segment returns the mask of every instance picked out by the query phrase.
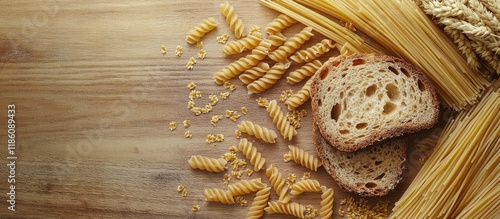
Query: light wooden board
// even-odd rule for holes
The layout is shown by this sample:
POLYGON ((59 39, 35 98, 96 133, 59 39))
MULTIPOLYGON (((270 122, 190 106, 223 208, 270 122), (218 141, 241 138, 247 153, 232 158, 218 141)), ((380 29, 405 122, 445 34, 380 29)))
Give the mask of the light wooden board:
MULTIPOLYGON (((8 189, 7 111, 8 104, 16 105, 16 212, 7 211, 8 203, 3 199, 0 208, 0 218, 243 218, 250 207, 205 202, 203 196, 204 188, 224 188, 223 173, 216 174, 191 169, 186 161, 194 154, 216 157, 220 156, 239 141, 233 133, 241 120, 250 120, 276 130, 265 109, 257 105, 255 98, 279 99, 280 91, 291 89, 297 91, 303 83, 291 86, 283 79, 275 86, 261 95, 248 95, 245 87, 236 79, 232 81, 237 87, 227 100, 220 100, 209 114, 195 116, 187 109, 188 95, 187 83, 194 82, 204 96, 195 102, 199 107, 208 104, 208 95, 227 91, 221 86, 217 86, 212 79, 214 73, 240 56, 225 57, 215 37, 227 33, 234 38, 217 7, 224 1, 95 1, 91 2, 71 1, 1 1, 0 6, 0 115, 0 142, 4 145, 0 153, 0 190, 5 200, 8 189), (196 57, 199 49, 185 42, 186 32, 208 17, 214 17, 219 24, 217 28, 202 39, 208 56, 198 61, 193 70, 187 70, 185 66, 190 57, 196 57), (243 106, 249 110, 236 123, 224 117, 215 128, 210 123, 211 116, 225 114, 225 109, 241 111, 243 106), (225 140, 214 147, 205 144, 207 134, 225 134, 225 140), (182 197, 176 189, 180 183, 188 189, 188 197, 182 197), (182 57, 175 57, 175 46, 181 46, 185 49, 182 57), (172 121, 177 122, 178 128, 171 132, 167 125, 172 121), (184 119, 190 119, 192 124, 188 129, 181 126, 184 119), (201 206, 201 212, 192 212, 191 207, 194 203, 201 206), (183 133, 188 130, 193 134, 192 139, 186 139, 183 133), (167 46, 167 53, 162 55, 160 45, 167 46)), ((308 170, 292 162, 284 163, 282 156, 290 143, 315 154, 312 137, 310 105, 302 107, 310 114, 302 119, 298 135, 291 141, 278 137, 276 144, 268 144, 245 134, 265 157, 267 165, 274 164, 285 174, 294 173, 299 178, 308 170)), ((258 1, 230 1, 248 29, 254 24, 263 27, 279 14, 259 5, 258 1)), ((417 158, 422 154, 411 149, 407 172, 395 191, 386 197, 369 201, 389 200, 392 204, 404 191, 420 166, 417 158)), ((357 196, 342 191, 321 167, 318 172, 312 172, 311 176, 322 184, 335 190, 335 213, 341 199, 357 196)), ((319 210, 320 194, 305 194, 292 199, 302 204, 312 204, 319 210)), ((286 30, 284 35, 291 36, 303 27, 299 24, 286 30)), ((245 179, 258 178, 269 184, 263 170, 245 179)), ((319 42, 323 37, 317 33, 307 45, 319 42)), ((281 215, 265 215, 265 218, 286 218, 281 215)), ((254 195, 247 195, 247 200, 251 203, 254 195)), ((271 200, 277 200, 274 192, 271 200)), ((412 143, 419 141, 413 136, 412 143)), ((291 69, 300 67, 296 63, 291 69)), ((284 112, 286 106, 280 103, 284 112)))

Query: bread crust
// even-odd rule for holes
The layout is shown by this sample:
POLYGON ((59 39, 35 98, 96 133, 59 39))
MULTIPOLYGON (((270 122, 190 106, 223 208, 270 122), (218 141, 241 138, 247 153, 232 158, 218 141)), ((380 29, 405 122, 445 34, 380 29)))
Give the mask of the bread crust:
MULTIPOLYGON (((316 73, 313 77, 311 87, 311 98, 312 112, 314 121, 314 125, 319 127, 320 132, 330 145, 342 151, 349 152, 355 151, 390 138, 403 135, 404 134, 416 132, 423 129, 431 128, 437 122, 439 114, 439 104, 435 90, 433 85, 427 77, 411 64, 399 58, 395 57, 377 54, 368 54, 359 53, 347 56, 343 55, 330 58, 316 73), (374 131, 369 133, 363 138, 357 138, 351 137, 351 140, 358 139, 362 139, 349 142, 344 139, 339 138, 339 134, 327 128, 327 120, 324 113, 322 115, 319 108, 322 107, 322 96, 321 91, 322 87, 327 86, 328 80, 323 80, 327 77, 333 77, 334 74, 343 74, 339 67, 345 62, 352 62, 355 60, 364 60, 366 65, 375 64, 386 63, 391 66, 396 66, 402 69, 406 69, 413 78, 407 80, 415 79, 425 87, 425 95, 429 97, 429 101, 433 104, 426 113, 430 113, 428 121, 421 121, 409 123, 402 121, 395 122, 393 126, 387 126, 387 124, 378 124, 379 128, 374 131)), ((332 92, 342 92, 333 88, 332 92)))
MULTIPOLYGON (((386 195, 395 188, 402 178, 402 174, 405 169, 404 163, 406 160, 406 150, 408 143, 408 139, 404 137, 399 137, 394 139, 390 139, 385 141, 357 151, 355 152, 343 152, 331 147, 321 134, 317 126, 313 126, 313 139, 316 150, 324 168, 339 186, 344 190, 355 193, 363 197, 380 197, 386 195), (351 182, 356 181, 365 183, 369 183, 364 179, 347 179, 336 171, 342 168, 338 164, 334 164, 327 156, 328 150, 336 150, 337 153, 352 154, 353 157, 356 157, 356 154, 368 154, 373 153, 372 147, 388 147, 388 144, 401 144, 400 149, 397 153, 397 158, 394 158, 399 161, 392 173, 394 178, 389 179, 389 183, 386 185, 377 185, 376 187, 370 188, 357 185, 351 182)), ((378 154, 373 154, 373 156, 381 156, 378 154)), ((348 169, 352 167, 344 167, 348 169)))

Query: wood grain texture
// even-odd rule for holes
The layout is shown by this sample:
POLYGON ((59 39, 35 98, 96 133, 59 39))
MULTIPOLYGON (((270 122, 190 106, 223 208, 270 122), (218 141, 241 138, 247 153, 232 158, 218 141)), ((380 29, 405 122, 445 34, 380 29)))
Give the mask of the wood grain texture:
MULTIPOLYGON (((203 196, 204 188, 225 188, 222 175, 191 169, 186 161, 194 154, 218 157, 240 141, 233 134, 241 120, 250 120, 277 131, 265 109, 256 105, 255 98, 279 99, 280 91, 290 89, 298 91, 303 84, 287 85, 285 77, 263 94, 249 96, 245 86, 237 79, 232 81, 238 88, 225 100, 220 100, 209 114, 194 116, 187 108, 189 90, 185 86, 193 81, 204 96, 195 102, 201 107, 209 103, 208 95, 228 91, 213 82, 213 73, 241 56, 224 57, 221 44, 216 43, 216 36, 227 33, 234 38, 218 8, 223 1, 94 1, 90 2, 44 0, 40 1, 4 1, 0 2, 0 117, 0 171, 0 190, 3 194, 0 209, 0 218, 243 218, 247 213, 254 194, 245 196, 249 203, 246 207, 205 202, 203 196), (7 104, 16 104, 16 212, 7 211, 6 194, 8 190, 7 175, 7 104), (220 25, 202 39, 208 56, 198 61, 193 70, 187 70, 185 66, 190 57, 196 57, 199 49, 185 42, 187 32, 207 17, 213 17, 220 25), (224 115, 226 109, 239 111, 244 105, 249 110, 236 123, 224 117, 215 128, 209 123, 212 115, 224 115), (205 144, 207 134, 225 134, 225 140, 214 147, 205 144), (179 184, 185 185, 189 196, 183 197, 176 189, 179 184), (177 45, 184 47, 183 57, 176 57, 174 51, 177 45), (178 128, 171 132, 167 126, 171 120, 177 122, 178 128), (192 124, 188 129, 181 126, 184 119, 190 119, 192 124), (193 212, 190 207, 195 204, 201 205, 201 212, 193 212), (193 134, 193 139, 186 139, 183 134, 187 129, 193 134), (162 55, 160 45, 167 46, 167 53, 162 55)), ((301 127, 292 141, 285 140, 279 135, 276 144, 269 144, 243 133, 265 157, 267 165, 274 163, 284 174, 295 173, 299 179, 307 169, 292 162, 284 163, 282 156, 291 144, 304 148, 308 152, 315 153, 312 138, 312 120, 310 106, 303 106, 309 113, 301 122, 301 127)), ((263 27, 279 14, 259 5, 258 1, 230 1, 248 29, 254 24, 263 27)), ((337 212, 340 200, 354 195, 343 192, 333 181, 323 168, 311 176, 335 191, 335 217, 339 218, 337 212)), ((388 200, 392 203, 399 198, 420 165, 413 162, 399 187, 390 196, 369 201, 388 200)), ((304 194, 293 198, 296 202, 313 205, 319 210, 320 194, 304 194)), ((284 35, 291 36, 303 27, 299 23, 286 30, 284 35)), ((261 177, 265 183, 270 184, 263 170, 245 179, 261 177)), ((324 37, 316 33, 309 45, 319 42, 324 37)), ((263 218, 286 218, 281 215, 267 215, 263 218)), ((273 192, 270 199, 277 200, 277 195, 273 192)), ((286 111, 286 105, 280 103, 282 109, 286 111)), ((294 64, 290 70, 300 67, 294 64)))

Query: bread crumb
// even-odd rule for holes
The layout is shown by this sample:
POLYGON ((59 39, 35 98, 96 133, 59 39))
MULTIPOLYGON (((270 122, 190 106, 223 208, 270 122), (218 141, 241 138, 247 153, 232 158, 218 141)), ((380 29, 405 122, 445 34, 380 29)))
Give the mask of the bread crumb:
POLYGON ((238 139, 242 136, 242 132, 238 130, 235 130, 235 135, 237 139, 238 137, 238 139))
POLYGON ((200 59, 204 59, 206 56, 206 50, 202 49, 201 48, 198 54, 198 56, 200 59))
POLYGON ((249 35, 251 35, 255 32, 260 32, 261 30, 260 26, 256 25, 253 25, 250 30, 249 33, 249 35))
POLYGON ((283 155, 283 157, 284 161, 287 162, 291 161, 292 160, 292 156, 290 152, 286 153, 283 155))
POLYGON ((187 191, 187 190, 184 185, 181 184, 177 186, 177 191, 180 192, 183 197, 186 197, 188 192, 187 191))
POLYGON ((189 96, 189 97, 191 100, 198 99, 202 97, 202 95, 200 91, 192 90, 191 89, 189 96))
POLYGON ((240 179, 242 174, 240 170, 233 170, 232 172, 232 176, 237 179, 240 179))
POLYGON ((189 127, 191 123, 190 120, 187 119, 183 121, 183 124, 185 128, 188 128, 189 127))
POLYGON ((185 130, 185 137, 188 138, 192 138, 192 135, 188 129, 186 132, 185 130))
POLYGON ((221 100, 222 98, 223 100, 228 98, 230 94, 229 92, 224 92, 220 93, 221 100))
POLYGON ((165 46, 166 45, 161 45, 161 48, 162 54, 166 54, 167 50, 165 46))
POLYGON ((240 204, 240 206, 247 206, 247 200, 242 196, 240 195, 235 198, 235 202, 240 204))
POLYGON ((196 59, 193 57, 192 56, 186 65, 187 69, 190 70, 194 68, 194 64, 196 64, 196 59))
POLYGON ((217 135, 212 134, 208 134, 206 139, 206 143, 213 146, 216 146, 216 142, 220 142, 224 141, 224 135, 222 134, 215 134, 217 135))
POLYGON ((239 111, 233 111, 232 114, 229 119, 233 121, 233 122, 238 121, 236 120, 242 116, 237 112, 239 111))
POLYGON ((177 187, 177 191, 180 192, 184 190, 185 188, 185 186, 181 184, 180 183, 177 187))
POLYGON ((256 101, 260 107, 262 107, 267 108, 269 105, 269 100, 268 102, 267 98, 258 97, 260 98, 256 99, 256 101))
POLYGON ((221 36, 217 36, 217 42, 223 44, 224 44, 228 41, 229 37, 229 35, 227 34, 222 34, 221 36))
POLYGON ((181 46, 177 46, 175 52, 176 56, 181 57, 183 53, 183 48, 181 46))
POLYGON ((177 126, 175 121, 171 121, 169 124, 169 128, 171 131, 175 130, 177 126))
POLYGON ((190 109, 194 108, 195 106, 195 104, 193 100, 189 100, 191 101, 188 101, 188 105, 187 108, 190 109))
POLYGON ((296 175, 293 173, 289 173, 286 181, 287 184, 290 189, 292 188, 296 181, 296 175))
POLYGON ((246 176, 250 176, 255 172, 252 170, 247 168, 245 171, 245 173, 248 175, 246 176))
POLYGON ((198 48, 202 49, 203 47, 203 42, 202 41, 198 41, 197 44, 197 48, 198 48))
POLYGON ((318 216, 318 210, 316 209, 311 205, 306 205, 308 206, 305 206, 304 218, 306 219, 310 219, 314 218, 318 216))
POLYGON ((231 179, 231 174, 227 173, 225 173, 224 176, 224 184, 227 185, 228 185, 231 179))
POLYGON ((209 95, 209 99, 210 101, 212 106, 214 106, 218 103, 219 99, 218 99, 217 95, 211 94, 209 95))
POLYGON ((187 197, 188 193, 188 192, 185 188, 181 193, 181 194, 183 197, 187 197))
POLYGON ((237 147, 235 146, 231 146, 230 148, 229 146, 229 151, 235 153, 238 151, 237 147))
POLYGON ((226 152, 228 153, 224 153, 222 156, 222 158, 229 162, 234 161, 236 158, 236 154, 232 152, 226 152))
POLYGON ((292 94, 293 96, 293 91, 291 90, 285 90, 283 91, 282 91, 280 95, 280 99, 278 99, 282 102, 285 102, 292 94))
POLYGON ((188 88, 190 89, 188 90, 192 90, 196 88, 196 84, 193 82, 192 82, 188 84, 187 87, 188 88))
POLYGON ((311 176, 310 172, 304 172, 303 177, 300 179, 303 180, 310 179, 311 177, 311 176))
POLYGON ((232 91, 236 90, 237 86, 236 88, 236 85, 232 84, 229 86, 229 90, 232 91))
POLYGON ((231 162, 232 169, 235 170, 239 170, 241 168, 246 168, 247 164, 245 160, 243 159, 235 159, 235 160, 231 162))
POLYGON ((241 107, 241 112, 245 115, 246 115, 248 111, 246 107, 241 107))
POLYGON ((216 116, 212 116, 211 121, 210 120, 211 125, 215 127, 216 125, 217 127, 218 120, 219 122, 222 118, 222 115, 214 115, 216 116))
POLYGON ((388 211, 387 209, 389 205, 389 201, 380 201, 376 203, 374 207, 369 206, 367 200, 362 198, 356 201, 353 197, 349 197, 346 201, 346 199, 341 200, 341 205, 347 205, 347 212, 341 206, 339 209, 339 215, 344 216, 344 215, 348 218, 369 218, 380 219, 388 217, 387 213, 388 211))
POLYGON ((193 205, 192 207, 192 211, 195 212, 199 212, 200 210, 200 206, 198 205, 193 205))
POLYGON ((191 112, 192 110, 193 114, 197 116, 201 114, 202 112, 202 108, 198 107, 193 107, 192 109, 191 107, 191 112))
POLYGON ((233 112, 233 111, 226 109, 225 114, 226 118, 232 117, 231 116, 233 112))

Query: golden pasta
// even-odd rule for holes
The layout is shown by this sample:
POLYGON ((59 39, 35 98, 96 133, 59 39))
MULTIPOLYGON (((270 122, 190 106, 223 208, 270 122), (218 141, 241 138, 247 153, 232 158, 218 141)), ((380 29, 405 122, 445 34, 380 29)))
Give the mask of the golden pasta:
POLYGON ((261 93, 273 86, 282 76, 286 71, 288 69, 289 65, 288 63, 276 63, 275 65, 260 78, 254 81, 247 85, 248 92, 249 94, 256 93, 261 93))
POLYGON ((262 35, 261 32, 253 32, 252 34, 244 38, 234 41, 232 41, 228 43, 222 47, 225 54, 228 55, 238 54, 243 52, 249 50, 256 48, 259 44, 262 39, 262 35))
POLYGON ((275 140, 277 136, 276 132, 274 130, 270 130, 257 124, 255 124, 250 121, 243 121, 238 125, 238 129, 240 132, 247 133, 253 135, 257 138, 261 139, 266 142, 269 143, 275 143, 275 140))
POLYGON ((288 27, 297 22, 297 21, 290 17, 284 14, 281 14, 271 22, 266 25, 266 27, 265 32, 271 35, 279 33, 287 27, 288 27))
POLYGON ((286 78, 288 83, 292 85, 301 82, 304 78, 309 77, 315 74, 316 72, 322 65, 321 61, 317 60, 314 60, 303 65, 298 69, 289 73, 288 77, 286 78))
POLYGON ((291 198, 288 192, 288 188, 286 184, 286 180, 283 177, 282 173, 280 173, 276 167, 272 164, 269 168, 266 169, 266 176, 268 177, 271 184, 276 193, 279 197, 279 201, 284 203, 288 203, 289 202, 291 198))
POLYGON ((220 10, 222 14, 226 17, 226 22, 229 26, 229 27, 234 33, 237 38, 245 37, 246 35, 245 31, 245 27, 242 21, 235 12, 233 6, 231 6, 226 0, 226 2, 220 5, 220 10))
POLYGON ((330 50, 331 49, 336 47, 335 43, 329 39, 323 39, 321 42, 314 45, 306 49, 305 49, 298 51, 293 55, 289 58, 298 63, 307 62, 311 62, 325 53, 329 52, 330 50))
POLYGON ((230 195, 229 191, 225 191, 220 189, 205 189, 204 192, 204 196, 206 201, 211 202, 219 202, 225 204, 234 204, 235 202, 234 197, 230 195))
POLYGON ((239 76, 239 79, 245 84, 249 84, 259 78, 265 75, 266 72, 270 70, 269 64, 265 62, 260 62, 259 64, 255 66, 250 69, 246 70, 244 73, 239 76))
POLYGON ((321 206, 320 210, 319 215, 321 219, 331 219, 333 215, 333 208, 334 196, 334 192, 332 188, 328 188, 328 190, 326 187, 322 186, 322 192, 320 206, 321 206))
POLYGON ((267 107, 267 111, 272 119, 273 117, 273 122, 280 131, 282 136, 286 139, 291 140, 297 133, 297 132, 294 127, 290 124, 288 120, 283 113, 278 105, 276 100, 272 100, 267 107))
POLYGON ((194 44, 200 41, 203 36, 212 30, 217 26, 217 22, 211 17, 209 17, 209 18, 205 20, 190 31, 189 32, 187 38, 186 36, 186 41, 191 44, 194 44))
POLYGON ((305 151, 301 148, 291 145, 289 145, 289 149, 291 154, 291 158, 293 159, 295 163, 300 164, 305 167, 311 170, 316 171, 320 165, 321 167, 321 163, 317 157, 316 157, 312 154, 305 151))
POLYGON ((310 92, 311 88, 312 78, 310 78, 300 90, 296 93, 290 96, 290 97, 286 99, 285 104, 288 106, 288 110, 292 111, 293 110, 302 105, 310 98, 310 92))
POLYGON ((265 184, 261 182, 261 178, 255 178, 257 179, 249 180, 244 180, 228 185, 229 194, 233 196, 244 195, 252 193, 264 188, 266 186, 265 184))
POLYGON ((290 203, 286 203, 273 201, 268 203, 268 207, 264 209, 267 213, 272 214, 285 214, 294 216, 300 218, 304 218, 306 214, 304 214, 306 209, 305 206, 294 202, 290 203))
POLYGON ((249 159, 251 164, 254 165, 254 171, 258 171, 264 168, 265 160, 266 159, 262 157, 261 153, 256 150, 258 149, 254 147, 252 143, 247 140, 248 139, 244 138, 242 140, 241 138, 239 145, 238 144, 238 149, 245 155, 247 159, 249 159))
POLYGON ((193 169, 208 170, 206 171, 213 172, 221 172, 225 170, 226 169, 225 165, 227 164, 227 161, 221 158, 215 159, 216 158, 211 158, 199 155, 193 155, 188 161, 188 162, 193 169))
POLYGON ((247 219, 256 219, 261 218, 264 214, 264 209, 267 205, 268 199, 269 201, 271 187, 265 187, 257 192, 249 211, 246 215, 247 219))
POLYGON ((269 54, 269 58, 277 62, 283 62, 300 47, 314 35, 312 32, 312 28, 310 27, 306 27, 298 33, 293 36, 289 39, 282 45, 275 50, 269 54))
POLYGON ((292 189, 290 193, 293 195, 299 195, 303 193, 304 192, 321 192, 322 190, 319 181, 310 179, 304 179, 306 180, 301 180, 293 184, 292 189))

